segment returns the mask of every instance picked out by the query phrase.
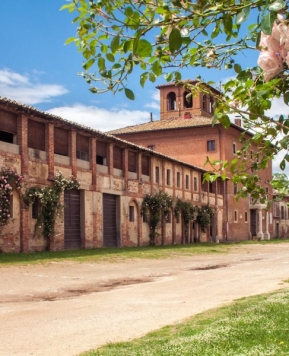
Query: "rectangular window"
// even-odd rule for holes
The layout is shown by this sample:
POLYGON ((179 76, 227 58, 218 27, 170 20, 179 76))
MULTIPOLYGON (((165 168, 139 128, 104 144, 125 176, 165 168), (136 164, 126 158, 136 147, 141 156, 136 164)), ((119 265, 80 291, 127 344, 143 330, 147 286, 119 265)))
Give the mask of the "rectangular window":
POLYGON ((134 222, 135 219, 134 214, 134 206, 129 206, 129 220, 130 222, 134 222))
POLYGON ((113 167, 117 169, 123 169, 122 158, 122 149, 120 147, 114 146, 113 149, 113 167))
POLYGON ((40 122, 34 121, 29 119, 28 122, 28 147, 31 148, 39 150, 45 151, 45 124, 40 122))
POLYGON ((179 188, 181 186, 180 179, 180 172, 177 172, 177 187, 179 188))
POLYGON ((186 175, 185 178, 185 188, 188 189, 189 189, 189 175, 186 175))
POLYGON ((167 169, 166 172, 166 181, 167 185, 170 185, 170 181, 171 181, 170 177, 170 173, 171 173, 169 169, 167 169))
POLYGON ((86 160, 84 161, 89 161, 89 144, 90 142, 89 137, 77 134, 76 139, 76 155, 77 159, 86 160))
POLYGON ((160 182, 160 173, 159 175, 160 171, 158 166, 156 166, 155 169, 155 182, 158 183, 160 182))
POLYGON ((40 199, 38 198, 36 198, 33 203, 32 206, 32 217, 33 219, 37 219, 39 217, 40 213, 41 204, 40 203, 40 199))
POLYGON ((238 212, 236 209, 234 212, 234 222, 238 222, 238 212))
POLYGON ((16 114, 12 114, 3 110, 1 111, 0 124, 0 141, 2 141, 13 144, 12 143, 16 144, 17 142, 17 138, 16 140, 17 134, 17 116, 16 114))
POLYGON ((194 191, 197 191, 198 189, 198 181, 196 177, 195 176, 193 180, 194 184, 194 191))
POLYGON ((207 149, 208 153, 210 151, 215 151, 216 149, 215 140, 211 140, 207 141, 207 149))
POLYGON ((131 172, 135 172, 136 174, 137 170, 137 157, 135 152, 129 151, 128 154, 128 171, 131 172))
POLYGON ((54 127, 54 153, 57 154, 65 156, 69 156, 69 132, 66 130, 56 127, 54 127))
POLYGON ((233 143, 232 150, 233 154, 236 154, 236 145, 237 144, 233 143))
POLYGON ((108 151, 107 143, 99 141, 97 141, 97 147, 96 149, 97 153, 96 158, 96 162, 97 164, 107 166, 108 162, 107 163, 108 151))
POLYGON ((245 223, 249 222, 248 221, 248 213, 246 210, 245 215, 245 223))
POLYGON ((224 182, 222 180, 218 180, 220 181, 217 181, 218 193, 219 195, 223 195, 224 193, 224 182))
POLYGON ((150 166, 150 160, 149 156, 145 156, 143 154, 141 158, 142 168, 142 174, 145 175, 149 176, 150 174, 150 169, 149 164, 150 166))
POLYGON ((233 191, 234 195, 236 195, 238 191, 238 185, 237 184, 233 184, 233 191))

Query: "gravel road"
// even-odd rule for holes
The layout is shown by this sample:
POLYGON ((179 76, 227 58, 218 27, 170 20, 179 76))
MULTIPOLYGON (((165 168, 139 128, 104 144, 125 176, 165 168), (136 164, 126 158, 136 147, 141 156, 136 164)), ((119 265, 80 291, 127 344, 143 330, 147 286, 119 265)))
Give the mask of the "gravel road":
POLYGON ((0 266, 1 289, 0 294, 0 356, 73 356, 109 342, 123 341, 142 336, 148 332, 169 324, 180 322, 186 318, 206 310, 226 304, 240 297, 249 296, 284 288, 288 285, 285 281, 289 279, 289 244, 284 243, 271 245, 246 245, 234 247, 230 254, 217 254, 190 256, 158 260, 140 260, 112 263, 108 262, 98 263, 57 262, 39 265, 0 266))

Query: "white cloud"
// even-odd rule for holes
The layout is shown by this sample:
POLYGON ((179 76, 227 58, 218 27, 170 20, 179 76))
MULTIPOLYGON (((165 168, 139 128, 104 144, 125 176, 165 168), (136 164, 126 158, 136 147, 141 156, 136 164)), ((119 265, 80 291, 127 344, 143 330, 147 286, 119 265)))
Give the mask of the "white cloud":
POLYGON ((152 101, 144 105, 144 107, 150 108, 156 110, 160 111, 160 95, 159 90, 156 90, 152 92, 151 97, 152 101))
POLYGON ((146 111, 132 110, 113 108, 109 110, 95 106, 86 106, 82 104, 78 103, 71 106, 65 106, 53 108, 47 111, 52 114, 57 115, 63 118, 97 130, 103 131, 103 132, 127 126, 135 125, 147 122, 150 120, 150 113, 146 111))
POLYGON ((151 108, 157 110, 159 110, 159 103, 155 102, 150 102, 152 103, 148 103, 144 105, 144 107, 151 108))
POLYGON ((57 96, 62 95, 68 92, 66 88, 61 85, 55 84, 46 84, 36 83, 32 80, 28 74, 23 75, 12 71, 9 69, 5 68, 0 71, 0 96, 15 100, 26 104, 33 105, 39 103, 45 102, 49 102, 53 97, 57 96))

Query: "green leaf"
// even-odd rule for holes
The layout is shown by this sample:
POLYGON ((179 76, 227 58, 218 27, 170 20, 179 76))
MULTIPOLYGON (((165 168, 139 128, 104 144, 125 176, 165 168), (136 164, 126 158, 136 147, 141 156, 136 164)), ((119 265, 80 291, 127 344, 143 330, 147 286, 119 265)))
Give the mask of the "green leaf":
POLYGON ((284 100, 285 104, 289 105, 289 91, 287 91, 284 95, 284 100))
POLYGON ((169 48, 172 53, 174 53, 181 48, 182 44, 182 39, 180 31, 176 28, 173 28, 169 36, 169 48))
POLYGON ((286 168, 286 161, 283 159, 280 163, 280 169, 283 170, 286 168))
POLYGON ((76 40, 75 37, 71 37, 67 39, 64 44, 66 45, 76 40))
POLYGON ((144 87, 145 83, 148 77, 147 73, 143 73, 140 77, 140 83, 142 87, 143 89, 144 87))
POLYGON ((114 53, 119 49, 120 39, 119 35, 118 35, 114 37, 113 38, 111 42, 110 48, 111 48, 112 53, 114 53))
POLYGON ((106 54, 106 59, 107 57, 108 61, 112 62, 116 61, 115 60, 114 56, 110 53, 106 54))
POLYGON ((276 0, 275 2, 270 5, 269 6, 269 10, 272 11, 278 12, 280 10, 286 6, 286 3, 284 1, 280 0, 276 0))
POLYGON ((241 24, 247 20, 249 16, 250 12, 250 8, 249 6, 245 8, 239 13, 238 14, 236 20, 236 24, 240 25, 241 24))
POLYGON ((225 14, 223 18, 223 23, 224 29, 226 34, 231 34, 232 32, 232 16, 228 14, 225 14))
POLYGON ((225 129, 229 128, 231 123, 229 118, 228 115, 224 115, 220 117, 219 120, 222 125, 225 129))
POLYGON ((234 69, 236 73, 240 73, 242 70, 241 66, 238 64, 234 64, 234 69))
POLYGON ((134 94, 130 89, 126 88, 125 89, 125 94, 128 99, 133 100, 135 99, 135 95, 134 94))
POLYGON ((162 73, 162 68, 158 61, 155 61, 152 66, 152 70, 153 72, 156 76, 160 76, 162 73))
POLYGON ((137 46, 135 50, 135 54, 142 57, 150 57, 152 52, 152 47, 151 43, 144 39, 140 39, 138 42, 137 46))
POLYGON ((242 82, 246 82, 247 80, 252 78, 252 73, 249 71, 245 71, 247 70, 243 71, 242 71, 238 74, 237 79, 242 82))
POLYGON ((269 13, 262 18, 261 25, 261 31, 265 34, 269 35, 271 34, 273 25, 276 18, 277 14, 276 12, 270 11, 269 13))
POLYGON ((86 70, 87 70, 94 64, 95 60, 96 59, 92 58, 90 60, 83 64, 83 68, 86 70))
POLYGON ((102 57, 100 57, 98 61, 98 67, 100 71, 105 69, 105 59, 102 57))

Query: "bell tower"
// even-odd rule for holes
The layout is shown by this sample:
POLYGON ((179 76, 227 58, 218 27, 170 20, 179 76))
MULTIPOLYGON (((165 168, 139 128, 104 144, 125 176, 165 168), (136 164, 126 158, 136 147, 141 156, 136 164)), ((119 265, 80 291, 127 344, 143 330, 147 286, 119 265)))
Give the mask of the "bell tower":
MULTIPOLYGON (((160 120, 171 119, 189 119, 195 116, 202 116, 210 118, 213 114, 213 106, 214 100, 213 96, 199 92, 194 95, 187 91, 184 85, 177 85, 173 83, 167 83, 169 84, 160 85, 156 88, 160 90, 160 120)), ((198 83, 197 79, 189 82, 190 84, 194 84, 198 83)), ((211 87, 209 89, 218 94, 219 92, 215 89, 211 87)))

